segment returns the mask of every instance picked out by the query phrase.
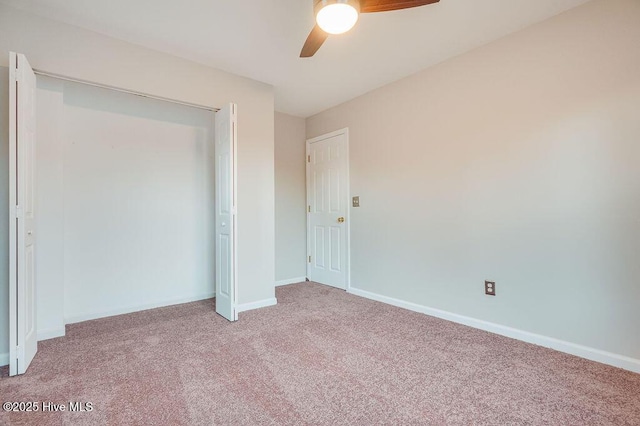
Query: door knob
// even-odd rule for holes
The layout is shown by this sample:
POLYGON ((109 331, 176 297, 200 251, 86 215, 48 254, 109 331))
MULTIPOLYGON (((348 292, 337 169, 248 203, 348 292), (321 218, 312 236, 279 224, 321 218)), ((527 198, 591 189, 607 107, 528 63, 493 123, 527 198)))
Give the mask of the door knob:
POLYGON ((339 217, 337 221, 339 222, 337 223, 343 223, 345 222, 345 218, 343 217, 339 217))

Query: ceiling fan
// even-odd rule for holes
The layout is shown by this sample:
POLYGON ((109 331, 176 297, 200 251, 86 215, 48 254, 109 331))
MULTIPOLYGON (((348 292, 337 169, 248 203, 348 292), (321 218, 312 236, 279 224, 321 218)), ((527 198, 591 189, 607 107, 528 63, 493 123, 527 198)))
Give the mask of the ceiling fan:
POLYGON ((330 34, 341 34, 347 31, 353 27, 357 21, 360 13, 367 13, 391 11, 422 6, 439 2, 441 0, 313 0, 316 19, 316 23, 308 37, 300 53, 300 57, 304 58, 313 56, 321 46, 330 34))

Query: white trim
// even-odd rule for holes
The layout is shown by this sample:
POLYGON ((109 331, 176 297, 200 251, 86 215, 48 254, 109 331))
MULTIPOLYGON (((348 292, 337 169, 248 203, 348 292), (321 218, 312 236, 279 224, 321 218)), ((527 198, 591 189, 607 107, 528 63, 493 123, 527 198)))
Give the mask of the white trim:
POLYGON ((38 330, 37 335, 37 340, 39 341, 46 340, 54 338, 61 337, 65 336, 65 327, 63 326, 64 327, 51 328, 43 330, 38 330))
POLYGON ((305 236, 306 240, 306 253, 305 260, 306 276, 309 277, 311 276, 310 271, 310 266, 309 257, 311 252, 310 239, 310 226, 309 221, 310 192, 309 188, 310 182, 310 144, 311 140, 307 140, 305 146, 305 190, 306 194, 305 205, 306 234, 305 236))
POLYGON ((9 354, 8 352, 6 353, 0 353, 0 367, 3 367, 8 365, 9 363, 9 354))
POLYGON ((299 283, 304 282, 306 281, 306 277, 298 277, 294 278, 283 280, 276 281, 275 284, 276 287, 299 283))
POLYGON ((236 306, 236 312, 241 313, 239 312, 244 312, 265 307, 273 306, 277 304, 277 298, 271 298, 249 303, 240 304, 236 306))
POLYGON ((35 74, 47 77, 71 82, 100 88, 120 92, 162 101, 214 112, 219 111, 219 108, 182 101, 181 100, 168 98, 131 90, 94 82, 66 76, 37 69, 33 69, 35 74))
MULTIPOLYGON (((306 204, 308 207, 311 203, 309 186, 310 182, 309 175, 310 162, 307 160, 310 153, 310 144, 344 134, 346 141, 346 158, 347 162, 346 179, 347 190, 345 195, 346 199, 346 260, 345 264, 346 272, 346 277, 345 290, 350 291, 351 287, 351 237, 350 226, 351 220, 350 216, 351 208, 350 166, 350 157, 349 159, 350 145, 349 128, 348 127, 306 140, 306 153, 305 157, 306 179, 306 191, 307 195, 306 204)), ((306 220, 307 218, 307 232, 306 236, 307 242, 307 259, 311 252, 310 242, 309 213, 307 209, 306 220)), ((306 267, 307 278, 310 276, 310 264, 307 260, 306 267)))
POLYGON ((332 132, 321 135, 313 138, 307 139, 307 144, 309 144, 317 142, 337 136, 344 134, 348 135, 349 129, 350 128, 346 127, 332 132))
POLYGON ((233 307, 238 305, 238 299, 239 295, 238 286, 239 269, 238 260, 238 176, 238 117, 237 104, 231 103, 231 108, 232 126, 233 130, 232 134, 233 138, 232 142, 233 158, 233 183, 232 198, 233 196, 232 227, 233 236, 232 240, 233 248, 232 253, 233 279, 232 283, 233 287, 233 293, 232 310, 234 317, 234 321, 238 321, 238 315, 239 311, 233 307))
POLYGON ((352 294, 398 307, 472 327, 518 340, 553 349, 562 352, 634 372, 640 374, 640 360, 609 352, 525 331, 441 310, 381 295, 352 287, 348 292, 352 294))
POLYGON ((70 317, 65 317, 65 324, 71 324, 96 319, 131 313, 151 309, 198 301, 208 299, 215 297, 215 292, 210 292, 201 295, 189 297, 169 300, 147 304, 126 307, 98 313, 90 313, 68 316, 70 317))

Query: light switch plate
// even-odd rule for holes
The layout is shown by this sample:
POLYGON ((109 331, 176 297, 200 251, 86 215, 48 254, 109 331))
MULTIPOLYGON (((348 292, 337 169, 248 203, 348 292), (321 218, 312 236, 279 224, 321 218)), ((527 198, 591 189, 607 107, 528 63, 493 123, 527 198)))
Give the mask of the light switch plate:
POLYGON ((354 196, 352 199, 352 206, 355 207, 360 207, 360 203, 359 196, 354 196))

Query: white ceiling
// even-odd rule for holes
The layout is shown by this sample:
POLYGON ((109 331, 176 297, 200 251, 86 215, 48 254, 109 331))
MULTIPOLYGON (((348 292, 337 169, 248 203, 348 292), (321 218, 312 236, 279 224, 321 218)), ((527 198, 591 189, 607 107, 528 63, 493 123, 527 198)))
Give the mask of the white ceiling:
POLYGON ((342 36, 331 36, 313 58, 304 59, 298 58, 303 42, 313 25, 312 0, 77 0, 0 0, 6 4, 47 17, 267 83, 275 87, 276 110, 298 116, 307 117, 374 89, 584 3, 589 0, 442 0, 437 4, 399 11, 362 15, 355 28, 342 36))

